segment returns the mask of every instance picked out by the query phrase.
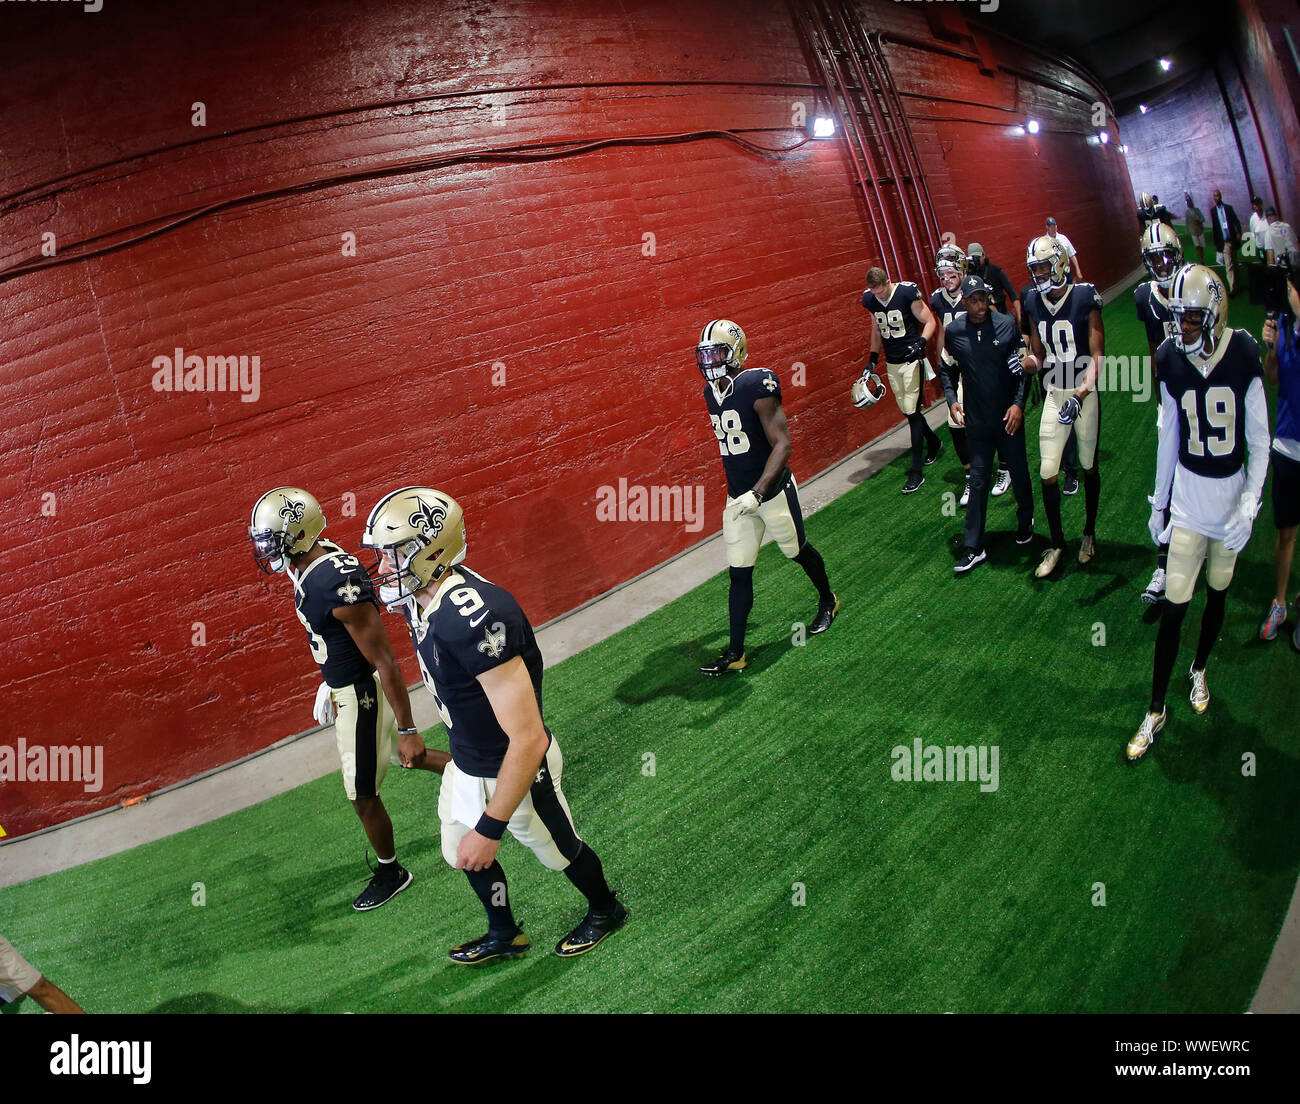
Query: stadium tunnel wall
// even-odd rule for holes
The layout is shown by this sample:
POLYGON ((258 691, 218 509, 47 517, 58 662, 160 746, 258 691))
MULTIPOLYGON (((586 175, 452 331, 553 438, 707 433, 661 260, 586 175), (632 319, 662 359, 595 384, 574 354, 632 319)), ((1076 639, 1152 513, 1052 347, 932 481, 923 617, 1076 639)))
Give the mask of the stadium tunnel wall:
MULTIPOLYGON (((748 331, 751 363, 781 375, 799 477, 824 469, 901 420, 891 400, 859 413, 846 394, 869 351, 869 319, 859 304, 866 268, 883 260, 841 141, 816 141, 765 157, 723 137, 615 146, 527 161, 477 161, 412 169, 410 159, 566 140, 726 130, 773 149, 801 141, 793 113, 826 105, 790 7, 774 0, 627 0, 583 6, 394 0, 377 6, 330 0, 268 14, 260 0, 194 7, 142 0, 85 12, 77 5, 0 5, 0 27, 13 62, 0 98, 0 345, 5 529, 4 744, 104 747, 104 779, 95 793, 80 782, 0 783, 0 826, 16 836, 134 797, 250 753, 309 725, 316 677, 285 581, 257 574, 245 536, 254 499, 278 483, 303 485, 322 501, 331 538, 354 550, 369 506, 395 485, 434 483, 466 508, 471 566, 512 588, 536 624, 557 616, 717 531, 724 483, 691 351, 705 320, 731 316, 748 331), (702 488, 701 520, 598 521, 597 504, 620 486, 702 488), (183 355, 250 357, 246 391, 158 391, 156 358, 183 355), (122 247, 69 261, 92 245, 122 247)), ((863 27, 890 32, 883 49, 909 115, 940 228, 963 245, 978 239, 1020 285, 1025 244, 1051 213, 1078 246, 1086 277, 1103 287, 1134 267, 1130 179, 1119 151, 1087 142, 1097 89, 1075 68, 981 31, 977 16, 874 1, 856 9, 863 27), (1014 130, 1030 114, 1044 125, 1034 138, 1014 130)), ((387 622, 409 680, 417 678, 398 619, 387 622)), ((930 270, 900 274, 933 287, 930 270)))
MULTIPOLYGON (((1130 148, 1128 162, 1135 195, 1143 191, 1157 194, 1181 222, 1185 213, 1184 191, 1190 190, 1196 203, 1208 219, 1214 188, 1219 188, 1248 231, 1252 194, 1277 207, 1286 221, 1300 226, 1300 191, 1294 166, 1300 163, 1300 126, 1296 106, 1300 98, 1300 7, 1290 0, 1239 0, 1230 45, 1213 69, 1196 75, 1149 104, 1145 116, 1138 109, 1120 118, 1120 131, 1130 148)), ((1207 224, 1207 249, 1212 247, 1207 224)))

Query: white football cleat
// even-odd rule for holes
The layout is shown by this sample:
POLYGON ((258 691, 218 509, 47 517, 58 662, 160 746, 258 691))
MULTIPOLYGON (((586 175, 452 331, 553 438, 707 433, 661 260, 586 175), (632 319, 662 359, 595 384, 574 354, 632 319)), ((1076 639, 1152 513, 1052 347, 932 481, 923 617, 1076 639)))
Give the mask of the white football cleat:
POLYGON ((1010 487, 1010 478, 1008 469, 999 469, 997 477, 991 491, 992 496, 997 497, 1004 495, 1010 487))
POLYGON ((1148 605, 1155 604, 1164 598, 1166 583, 1166 570, 1158 567, 1153 574, 1150 582, 1141 596, 1141 603, 1148 605))

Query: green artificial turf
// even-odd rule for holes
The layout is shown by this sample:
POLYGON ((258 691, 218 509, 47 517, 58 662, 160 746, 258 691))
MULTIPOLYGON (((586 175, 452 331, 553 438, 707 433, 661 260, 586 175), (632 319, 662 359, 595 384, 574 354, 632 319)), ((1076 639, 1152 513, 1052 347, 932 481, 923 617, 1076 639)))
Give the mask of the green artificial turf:
MULTIPOLYGON (((471 970, 449 964, 446 949, 484 930, 481 908, 461 875, 442 864, 437 841, 435 776, 394 770, 383 791, 414 886, 378 913, 355 914, 348 905, 365 883, 361 832, 334 775, 173 838, 0 892, 0 931, 91 1011, 747 1011, 1244 1011, 1257 987, 1296 882, 1300 843, 1297 713, 1300 660, 1285 638, 1264 646, 1255 634, 1271 593, 1273 529, 1267 504, 1230 592, 1226 625, 1209 667, 1210 711, 1198 718, 1186 702, 1186 678, 1204 599, 1200 592, 1186 621, 1165 730, 1144 762, 1126 765, 1122 749, 1147 706, 1155 628, 1137 600, 1155 562, 1145 529, 1154 462, 1154 404, 1104 394, 1098 559, 1084 569, 1075 560, 1085 496, 1065 499, 1068 559, 1051 582, 1031 578, 1043 545, 1016 547, 1013 495, 989 503, 989 562, 960 581, 950 574, 962 520, 941 508, 961 487, 950 444, 918 494, 902 497, 903 458, 808 520, 844 608, 830 633, 795 646, 792 626, 814 614, 813 591, 800 571, 769 545, 759 559, 748 671, 724 680, 703 680, 695 669, 726 643, 726 573, 546 674, 546 716, 566 755, 564 786, 578 824, 632 911, 628 926, 587 957, 564 962, 549 951, 583 912, 577 891, 510 840, 501 848, 517 912, 535 944, 528 958, 471 970), (894 781, 892 748, 929 743, 998 746, 999 784, 894 781)), ((1109 352, 1147 352, 1128 293, 1105 309, 1109 352)), ((1029 439, 1040 535, 1046 530, 1036 475, 1039 408, 1031 408, 1029 439)), ((1258 334, 1261 315, 1238 298, 1231 313, 1258 334)))

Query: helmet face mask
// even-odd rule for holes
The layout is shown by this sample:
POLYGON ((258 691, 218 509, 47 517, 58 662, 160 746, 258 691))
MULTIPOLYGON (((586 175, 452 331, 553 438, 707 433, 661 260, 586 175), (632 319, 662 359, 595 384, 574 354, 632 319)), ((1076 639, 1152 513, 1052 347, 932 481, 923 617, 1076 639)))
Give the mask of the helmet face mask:
POLYGON ((727 374, 727 369, 732 356, 732 349, 730 345, 723 343, 696 346, 696 364, 707 382, 716 382, 727 374))
POLYGON ((876 373, 868 372, 854 382, 851 392, 852 401, 854 406, 860 409, 868 408, 881 400, 886 393, 884 383, 876 373))

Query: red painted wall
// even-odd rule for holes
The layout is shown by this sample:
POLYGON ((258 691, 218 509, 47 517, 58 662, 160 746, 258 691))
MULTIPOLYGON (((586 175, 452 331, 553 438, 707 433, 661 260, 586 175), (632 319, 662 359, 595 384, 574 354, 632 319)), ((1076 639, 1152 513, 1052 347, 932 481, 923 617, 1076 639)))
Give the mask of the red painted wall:
MULTIPOLYGON (((816 100, 815 80, 783 2, 597 2, 579 19, 559 3, 315 2, 271 20, 258 0, 197 7, 120 0, 92 15, 72 5, 0 5, 0 27, 13 61, 0 95, 0 267, 40 259, 41 233, 54 232, 62 258, 89 239, 137 234, 212 205, 229 204, 110 254, 8 278, 0 296, 0 404, 6 412, 0 480, 7 538, 0 563, 12 586, 0 617, 6 660, 0 694, 7 743, 105 745, 105 786, 0 784, 0 825, 16 835, 161 786, 251 752, 308 725, 315 675, 285 582, 257 575, 244 537, 257 495, 282 481, 306 486, 322 500, 334 539, 354 548, 367 509, 391 487, 420 480, 452 492, 466 509, 473 566, 513 588, 536 624, 553 617, 717 531, 723 480, 690 352, 703 321, 729 315, 747 328, 753 363, 781 373, 795 440, 794 470, 805 479, 887 429, 899 416, 891 403, 860 414, 846 400, 870 337, 859 299, 866 268, 881 261, 840 142, 817 142, 769 159, 722 139, 616 147, 530 163, 473 163, 360 179, 242 203, 244 198, 416 158, 563 139, 725 130, 770 147, 793 145, 792 104, 816 100), (597 522, 599 487, 628 483, 704 487, 705 526, 597 522), (259 357, 260 395, 154 390, 154 357, 184 352, 259 357), (206 104, 207 127, 191 126, 193 102, 206 104)), ((1080 96, 894 42, 884 48, 907 102, 943 229, 984 243, 1019 283, 1024 245, 1050 210, 1081 249, 1087 276, 1104 285, 1134 264, 1132 247, 1106 232, 1131 204, 1122 159, 1084 143, 1087 85, 1044 60, 1040 72, 1080 86, 1080 96), (1030 109, 1045 121, 1037 141, 1007 131, 1030 109)), ((929 40, 925 17, 915 5, 863 4, 863 23, 929 40)), ((1024 65, 1026 53, 995 39, 991 55, 1024 65)))

